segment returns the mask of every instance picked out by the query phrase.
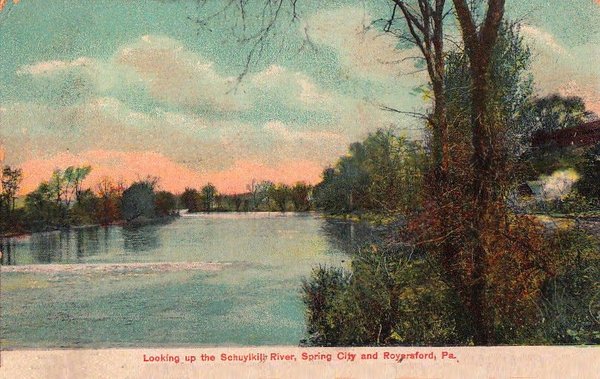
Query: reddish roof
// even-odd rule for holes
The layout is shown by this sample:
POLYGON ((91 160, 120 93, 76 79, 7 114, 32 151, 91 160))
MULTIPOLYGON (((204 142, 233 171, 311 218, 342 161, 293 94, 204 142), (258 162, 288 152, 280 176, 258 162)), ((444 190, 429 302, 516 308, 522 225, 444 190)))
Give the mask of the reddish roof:
POLYGON ((552 145, 561 147, 572 146, 585 146, 594 145, 600 142, 600 120, 585 123, 575 127, 567 128, 548 133, 546 132, 537 133, 532 140, 533 146, 552 145))

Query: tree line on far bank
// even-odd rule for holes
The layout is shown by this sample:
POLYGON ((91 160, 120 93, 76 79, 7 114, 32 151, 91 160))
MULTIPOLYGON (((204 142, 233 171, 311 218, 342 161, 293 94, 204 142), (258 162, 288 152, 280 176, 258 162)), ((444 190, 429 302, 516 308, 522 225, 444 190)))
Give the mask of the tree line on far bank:
MULTIPOLYGON (((84 181, 92 170, 91 166, 69 167, 55 170, 50 178, 24 197, 17 198, 23 174, 20 169, 7 166, 2 169, 0 184, 0 233, 5 234, 49 230, 76 225, 107 224, 145 221, 173 216, 182 208, 192 212, 306 211, 319 210, 332 214, 370 213, 374 214, 405 215, 420 211, 424 200, 424 181, 431 164, 429 147, 424 143, 396 135, 392 130, 379 130, 368 135, 363 141, 350 144, 347 154, 322 172, 322 181, 314 186, 300 181, 292 185, 265 180, 249 182, 244 193, 222 194, 211 182, 199 189, 188 187, 181 195, 158 189, 159 178, 146 177, 126 186, 123 182, 104 177, 92 188, 84 188, 84 181)), ((519 167, 514 178, 513 187, 528 180, 535 180, 561 170, 576 170, 578 178, 568 195, 529 210, 587 210, 600 208, 600 198, 597 185, 600 157, 599 145, 587 148, 542 146, 531 149, 532 136, 540 132, 548 132, 576 126, 590 117, 581 98, 550 95, 521 105, 520 118, 521 134, 514 144, 515 166, 519 167)))
POLYGON ((305 212, 313 209, 312 198, 313 186, 302 182, 298 182, 292 186, 282 183, 276 183, 266 180, 258 182, 254 180, 246 186, 246 193, 230 194, 221 194, 213 184, 209 183, 198 190, 194 188, 187 187, 180 197, 181 208, 186 209, 190 212, 196 212, 233 211, 238 212, 261 211, 275 211, 284 212, 288 211, 305 212))
POLYGON ((247 187, 247 192, 239 194, 221 194, 213 184, 209 183, 200 189, 186 188, 181 195, 158 189, 159 178, 149 177, 137 181, 127 186, 124 182, 104 177, 93 187, 84 189, 84 181, 92 170, 92 166, 71 166, 64 169, 56 169, 48 180, 43 182, 33 191, 22 197, 17 196, 23 176, 22 169, 7 166, 2 170, 0 193, 0 235, 5 235, 52 230, 85 225, 108 225, 118 223, 144 223, 177 216, 182 208, 190 212, 210 212, 289 211, 304 212, 314 209, 312 198, 313 186, 302 182, 290 185, 268 181, 253 181, 247 187))
POLYGON ((177 196, 167 191, 162 191, 157 188, 158 178, 149 177, 137 181, 128 186, 121 182, 116 182, 107 177, 102 178, 93 188, 83 188, 84 181, 92 170, 91 166, 70 166, 65 169, 55 169, 49 180, 43 182, 33 191, 21 198, 17 198, 23 174, 21 169, 6 166, 2 173, 2 190, 0 194, 0 234, 13 234, 61 229, 73 226, 135 222, 144 222, 177 215, 177 196))

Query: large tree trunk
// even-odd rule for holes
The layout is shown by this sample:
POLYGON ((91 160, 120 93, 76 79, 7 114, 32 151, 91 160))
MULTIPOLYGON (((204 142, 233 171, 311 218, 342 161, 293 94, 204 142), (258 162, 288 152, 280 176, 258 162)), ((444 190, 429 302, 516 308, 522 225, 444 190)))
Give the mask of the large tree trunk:
POLYGON ((473 267, 470 286, 469 301, 474 330, 474 341, 476 345, 494 344, 494 330, 492 317, 486 296, 487 247, 484 234, 494 226, 493 211, 497 183, 494 177, 495 143, 495 135, 487 103, 490 99, 489 76, 491 58, 498 36, 498 32, 504 13, 504 0, 488 0, 488 7, 485 19, 478 31, 466 0, 453 0, 469 59, 471 78, 471 123, 473 152, 472 156, 473 174, 472 186, 473 216, 472 224, 473 246, 473 267))
POLYGON ((473 170, 473 181, 472 185, 473 195, 474 218, 473 222, 474 246, 471 300, 472 313, 475 333, 474 340, 477 345, 487 345, 494 342, 491 333, 491 322, 487 313, 486 288, 486 270, 487 250, 483 239, 483 235, 489 226, 490 207, 492 206, 492 153, 489 141, 491 140, 490 129, 486 115, 486 102, 488 91, 485 67, 473 65, 472 114, 472 134, 473 154, 472 158, 473 170))

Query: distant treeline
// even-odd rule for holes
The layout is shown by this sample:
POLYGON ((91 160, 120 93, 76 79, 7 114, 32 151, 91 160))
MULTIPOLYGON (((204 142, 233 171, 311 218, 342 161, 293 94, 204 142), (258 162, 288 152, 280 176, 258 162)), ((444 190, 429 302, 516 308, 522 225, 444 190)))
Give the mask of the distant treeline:
POLYGON ((50 180, 42 182, 37 189, 26 195, 17 207, 17 195, 22 177, 22 170, 6 166, 2 173, 2 190, 0 200, 0 233, 5 234, 55 230, 72 226, 132 222, 146 222, 160 218, 177 215, 177 197, 170 192, 157 190, 157 178, 148 178, 137 181, 127 187, 121 182, 115 182, 105 176, 94 188, 82 189, 83 182, 91 171, 91 166, 76 167, 71 166, 63 170, 58 169, 53 172, 50 180))
POLYGON ((128 186, 124 183, 105 177, 92 188, 83 189, 83 182, 92 170, 90 166, 75 167, 71 166, 63 170, 58 169, 53 172, 50 179, 41 183, 38 188, 22 198, 17 197, 23 176, 22 170, 6 166, 2 171, 0 199, 0 235, 52 230, 82 225, 106 225, 118 223, 143 223, 179 215, 179 210, 185 209, 191 212, 204 212, 293 211, 302 212, 314 209, 312 198, 313 187, 300 181, 292 186, 268 181, 253 181, 247 187, 247 192, 239 194, 220 194, 215 186, 209 183, 200 189, 186 188, 181 195, 158 189, 159 178, 149 177, 137 181, 128 186))
MULTIPOLYGON (((222 195, 213 184, 209 183, 199 189, 187 188, 181 195, 158 189, 159 178, 148 177, 135 182, 130 185, 105 177, 92 188, 83 189, 84 181, 92 170, 91 166, 71 167, 55 170, 48 181, 42 182, 37 189, 22 198, 17 198, 23 174, 21 169, 5 166, 2 171, 0 193, 0 234, 8 234, 58 229, 76 225, 106 225, 115 223, 140 222, 177 215, 180 208, 193 212, 211 212, 290 211, 301 212, 318 210, 333 214, 368 213, 395 215, 417 212, 423 207, 424 179, 430 168, 430 154, 422 143, 398 136, 390 130, 379 130, 368 135, 364 141, 351 144, 347 154, 339 158, 336 164, 323 170, 321 182, 313 186, 303 182, 290 185, 265 180, 249 182, 244 193, 222 195)), ((522 154, 516 164, 522 167, 520 175, 515 176, 515 187, 527 180, 542 178, 554 170, 575 169, 580 177, 570 193, 545 205, 544 209, 561 211, 597 209, 599 203, 598 181, 600 145, 585 149, 541 147, 522 154)), ((543 115, 548 113, 546 103, 551 103, 552 108, 568 109, 561 112, 568 115, 580 112, 581 104, 569 98, 554 97, 540 99, 535 103, 541 110, 536 113, 543 115)), ((548 120, 543 123, 548 124, 558 116, 545 116, 548 120)), ((569 124, 582 121, 581 117, 569 124)), ((540 208, 538 203, 531 211, 540 208)))
POLYGON ((239 194, 220 194, 215 186, 209 183, 199 190, 192 188, 186 188, 180 198, 181 207, 191 212, 233 211, 237 212, 260 211, 275 211, 284 212, 289 211, 304 212, 312 209, 312 197, 313 187, 301 181, 291 186, 281 183, 274 183, 270 181, 253 181, 247 187, 247 192, 239 194))

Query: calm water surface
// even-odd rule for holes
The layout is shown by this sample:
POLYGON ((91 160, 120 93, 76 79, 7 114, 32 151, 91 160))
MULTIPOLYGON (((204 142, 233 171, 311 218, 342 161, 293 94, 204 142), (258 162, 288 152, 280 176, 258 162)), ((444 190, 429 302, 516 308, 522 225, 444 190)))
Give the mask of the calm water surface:
POLYGON ((315 214, 281 214, 271 213, 241 214, 186 215, 168 224, 129 228, 117 227, 77 229, 66 232, 41 233, 26 237, 0 240, 3 268, 1 272, 1 340, 3 348, 44 347, 68 347, 216 345, 296 345, 304 336, 304 309, 301 299, 301 280, 310 274, 312 268, 319 265, 348 265, 348 251, 372 238, 370 228, 348 222, 327 220, 315 214), (187 267, 188 263, 215 262, 217 269, 209 270, 187 267))

